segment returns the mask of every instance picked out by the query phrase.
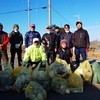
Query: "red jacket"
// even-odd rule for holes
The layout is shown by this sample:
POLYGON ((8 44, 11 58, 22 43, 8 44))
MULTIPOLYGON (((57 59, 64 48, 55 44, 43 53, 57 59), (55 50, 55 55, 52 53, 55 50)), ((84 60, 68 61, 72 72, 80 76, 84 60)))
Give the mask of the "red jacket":
POLYGON ((3 40, 2 44, 3 44, 2 50, 7 50, 7 45, 9 41, 9 38, 7 33, 6 32, 2 33, 5 34, 3 36, 3 40))

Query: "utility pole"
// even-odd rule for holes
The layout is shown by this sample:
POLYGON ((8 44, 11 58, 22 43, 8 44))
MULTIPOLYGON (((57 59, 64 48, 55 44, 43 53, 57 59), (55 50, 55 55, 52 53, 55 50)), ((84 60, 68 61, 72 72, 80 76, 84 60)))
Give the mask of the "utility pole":
POLYGON ((28 28, 29 30, 30 22, 30 0, 28 0, 28 28))
POLYGON ((48 23, 50 27, 52 24, 51 11, 51 0, 48 0, 48 23))

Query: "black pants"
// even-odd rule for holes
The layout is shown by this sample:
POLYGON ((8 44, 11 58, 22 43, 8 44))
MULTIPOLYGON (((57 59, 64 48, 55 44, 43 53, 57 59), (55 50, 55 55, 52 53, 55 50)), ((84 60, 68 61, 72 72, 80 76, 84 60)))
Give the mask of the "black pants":
POLYGON ((16 49, 14 49, 10 51, 11 53, 11 61, 10 62, 12 67, 14 68, 14 64, 15 54, 17 53, 18 62, 18 66, 21 66, 22 64, 22 51, 19 47, 19 49, 14 48, 16 49))
POLYGON ((47 57, 47 61, 49 65, 55 61, 56 53, 53 51, 47 51, 46 53, 47 57))

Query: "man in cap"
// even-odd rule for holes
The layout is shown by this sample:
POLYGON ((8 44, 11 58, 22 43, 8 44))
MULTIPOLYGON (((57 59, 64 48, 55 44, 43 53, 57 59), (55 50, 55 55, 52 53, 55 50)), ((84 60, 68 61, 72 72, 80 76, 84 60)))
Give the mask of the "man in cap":
POLYGON ((23 37, 22 35, 19 31, 19 25, 18 24, 14 24, 13 29, 13 30, 9 35, 9 41, 11 45, 10 47, 11 57, 10 63, 11 63, 12 68, 14 68, 14 63, 15 55, 17 52, 18 62, 18 66, 21 66, 22 64, 22 51, 23 37))
POLYGON ((45 51, 47 56, 47 60, 48 64, 50 64, 54 62, 55 58, 56 57, 55 52, 57 52, 57 38, 55 34, 51 32, 51 26, 47 26, 46 29, 46 33, 42 36, 42 40, 45 40, 46 42, 46 47, 45 51))
POLYGON ((3 65, 4 67, 7 66, 8 62, 8 58, 7 49, 7 45, 9 41, 8 34, 7 33, 3 31, 3 26, 0 22, 0 72, 2 69, 1 58, 3 62, 3 65))
POLYGON ((31 65, 32 69, 33 69, 40 63, 38 62, 42 62, 42 65, 45 65, 47 60, 47 58, 43 48, 39 43, 39 39, 38 38, 34 38, 33 40, 33 44, 28 47, 24 55, 24 60, 23 58, 24 66, 27 64, 31 65))
POLYGON ((26 48, 31 45, 33 44, 33 40, 34 38, 38 38, 40 43, 41 43, 41 37, 39 32, 35 31, 36 26, 34 25, 36 24, 31 24, 30 27, 30 31, 26 32, 25 37, 25 46, 26 48))
POLYGON ((82 22, 78 21, 76 23, 77 30, 74 32, 73 38, 73 42, 75 49, 75 53, 76 63, 76 67, 78 67, 80 62, 80 53, 82 56, 84 62, 87 58, 86 53, 86 48, 89 48, 90 43, 89 38, 89 36, 87 30, 83 29, 82 24, 82 22))
POLYGON ((72 64, 72 59, 73 51, 73 47, 72 38, 73 34, 74 33, 70 32, 70 25, 69 24, 65 24, 64 27, 64 33, 61 34, 61 40, 64 39, 66 40, 67 44, 67 46, 70 50, 70 64, 72 64))

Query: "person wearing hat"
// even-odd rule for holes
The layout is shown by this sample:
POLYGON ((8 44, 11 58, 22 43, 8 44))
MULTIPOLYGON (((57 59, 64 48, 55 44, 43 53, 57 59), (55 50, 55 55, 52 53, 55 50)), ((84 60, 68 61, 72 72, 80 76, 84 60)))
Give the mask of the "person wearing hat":
POLYGON ((18 66, 21 66, 22 64, 22 51, 23 37, 22 35, 19 31, 19 25, 18 24, 14 24, 13 29, 13 30, 9 35, 9 41, 11 45, 10 48, 11 58, 10 62, 13 69, 14 67, 14 63, 15 55, 17 52, 18 62, 18 66))
POLYGON ((8 33, 4 32, 3 30, 3 26, 0 22, 0 72, 2 70, 2 65, 4 66, 5 68, 7 66, 8 62, 8 58, 7 49, 7 45, 9 41, 8 33), (3 64, 2 64, 1 63, 1 58, 3 62, 3 64))
POLYGON ((55 26, 54 34, 55 33, 57 37, 57 51, 60 46, 61 34, 59 26, 55 26))
POLYGON ((70 50, 70 63, 72 66, 72 61, 73 49, 73 45, 72 40, 73 34, 70 30, 70 25, 69 24, 65 24, 64 27, 64 31, 61 35, 61 40, 64 39, 67 41, 67 46, 70 50))
POLYGON ((42 42, 45 41, 46 45, 45 51, 47 56, 47 60, 48 64, 50 64, 54 62, 55 60, 55 56, 56 58, 55 52, 57 52, 57 39, 56 35, 52 32, 51 31, 52 27, 51 29, 51 26, 47 26, 46 28, 46 32, 47 33, 43 34, 42 38, 42 42))
POLYGON ((38 38, 40 43, 41 43, 41 37, 39 32, 35 31, 36 26, 34 25, 36 24, 31 24, 30 27, 30 31, 26 32, 24 39, 25 41, 25 48, 26 48, 33 44, 33 40, 34 38, 38 38))
POLYGON ((77 30, 74 32, 73 38, 73 42, 75 49, 75 53, 76 63, 76 67, 78 67, 80 63, 80 53, 82 56, 84 62, 87 58, 86 52, 86 48, 89 48, 90 43, 89 39, 89 35, 87 31, 88 30, 83 29, 82 24, 82 22, 78 21, 76 23, 77 30))
POLYGON ((62 39, 64 40, 61 40, 60 44, 60 48, 58 49, 57 56, 63 60, 65 60, 69 65, 70 63, 70 50, 67 46, 67 42, 66 39, 62 39))
POLYGON ((36 66, 40 63, 38 62, 42 62, 42 65, 45 65, 47 60, 46 53, 45 55, 44 49, 39 43, 39 39, 38 38, 34 38, 33 40, 33 44, 28 47, 24 55, 23 62, 24 62, 23 65, 24 67, 26 64, 31 65, 32 69, 36 68, 36 66))

